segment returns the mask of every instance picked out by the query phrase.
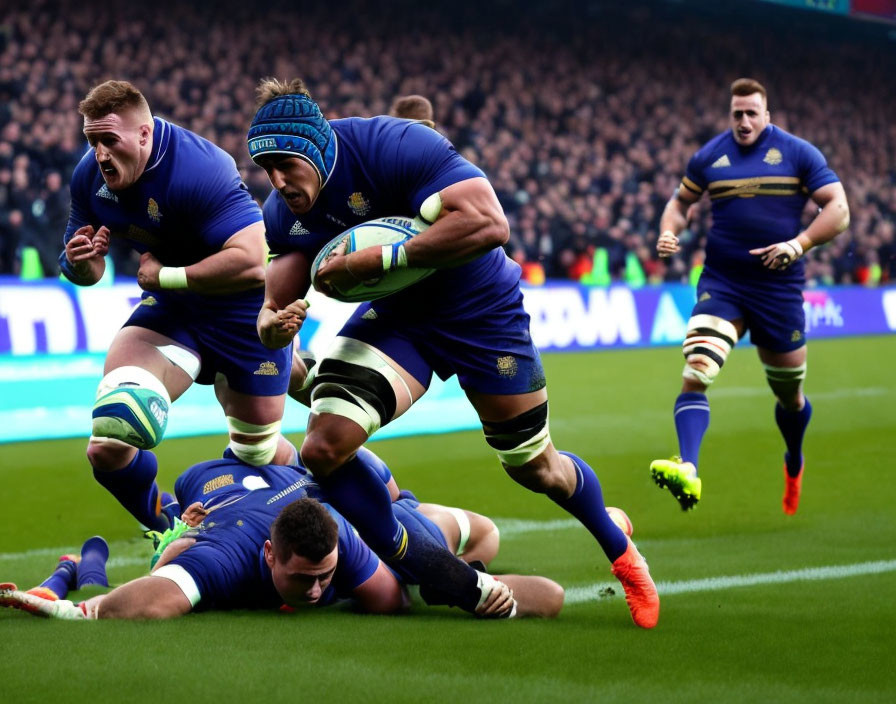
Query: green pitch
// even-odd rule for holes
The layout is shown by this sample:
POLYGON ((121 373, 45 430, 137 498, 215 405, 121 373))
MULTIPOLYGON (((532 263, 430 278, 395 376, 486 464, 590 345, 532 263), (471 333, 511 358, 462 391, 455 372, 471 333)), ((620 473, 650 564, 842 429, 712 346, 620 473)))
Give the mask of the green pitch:
MULTIPOLYGON (((492 570, 545 574, 567 587, 567 604, 557 621, 479 622, 451 608, 429 609, 417 601, 410 617, 370 617, 336 609, 286 615, 246 613, 196 615, 165 623, 52 622, 0 609, 0 701, 243 702, 359 701, 510 702, 870 702, 896 699, 893 651, 896 644, 896 492, 892 478, 896 431, 896 337, 811 342, 807 391, 816 411, 806 441, 807 466, 800 512, 789 518, 781 512, 783 446, 773 421, 773 401, 752 348, 737 348, 709 396, 713 415, 701 457, 704 497, 695 511, 684 514, 672 497, 649 481, 648 462, 676 451, 671 412, 682 362, 676 348, 546 356, 554 443, 583 455, 598 471, 608 504, 624 507, 634 521, 635 537, 661 590, 660 625, 651 632, 635 628, 603 555, 588 535, 553 504, 512 484, 477 432, 377 442, 372 447, 390 463, 399 482, 423 499, 467 507, 494 517, 502 530, 502 548, 492 570)), ((0 578, 29 588, 49 574, 59 554, 77 549, 88 536, 101 533, 111 545, 110 578, 115 584, 143 573, 152 550, 132 521, 93 480, 83 455, 84 439, 0 446, 0 578)), ((159 449, 162 484, 169 487, 182 467, 220 454, 226 440, 220 436, 166 441, 159 449)))

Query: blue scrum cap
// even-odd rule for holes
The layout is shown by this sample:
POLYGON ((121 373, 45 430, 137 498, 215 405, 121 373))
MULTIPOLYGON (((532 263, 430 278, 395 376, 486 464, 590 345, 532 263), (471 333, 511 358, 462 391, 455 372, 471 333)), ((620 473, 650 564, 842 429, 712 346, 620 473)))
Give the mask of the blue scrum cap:
POLYGON ((337 147, 335 135, 316 102, 305 94, 289 94, 280 96, 262 106, 257 112, 251 123, 247 136, 249 154, 253 161, 266 154, 285 154, 302 158, 312 164, 317 171, 322 185, 326 183, 335 163, 337 147))

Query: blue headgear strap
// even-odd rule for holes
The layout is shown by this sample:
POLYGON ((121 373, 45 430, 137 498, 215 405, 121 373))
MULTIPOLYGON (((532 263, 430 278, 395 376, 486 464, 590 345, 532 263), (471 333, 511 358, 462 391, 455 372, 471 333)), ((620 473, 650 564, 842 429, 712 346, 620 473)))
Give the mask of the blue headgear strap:
POLYGON ((315 167, 320 178, 321 185, 326 184, 336 160, 337 147, 335 135, 316 102, 305 94, 290 94, 278 97, 262 106, 257 112, 248 131, 248 151, 253 161, 266 154, 285 154, 305 159, 315 167))

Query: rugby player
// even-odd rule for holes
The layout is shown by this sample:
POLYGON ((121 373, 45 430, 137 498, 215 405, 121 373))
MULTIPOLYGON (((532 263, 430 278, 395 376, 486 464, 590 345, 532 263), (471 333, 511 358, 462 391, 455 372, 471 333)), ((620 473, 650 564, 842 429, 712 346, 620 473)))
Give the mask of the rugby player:
POLYGON ((261 211, 242 183, 233 158, 203 138, 151 114, 146 98, 129 82, 109 80, 94 87, 78 107, 84 118, 83 131, 91 147, 76 167, 71 184, 72 206, 59 263, 65 276, 77 285, 92 286, 103 276, 110 238, 118 238, 141 254, 137 281, 145 293, 111 344, 98 390, 87 454, 95 476, 138 521, 151 529, 164 530, 178 512, 173 505, 165 512, 155 480, 158 462, 150 448, 161 442, 170 402, 181 396, 193 382, 212 384, 227 420, 233 453, 249 464, 292 463, 296 449, 279 434, 291 362, 290 347, 272 350, 259 342, 254 322, 263 300, 265 245, 261 211))
MULTIPOLYGON (((188 508, 184 513, 185 523, 172 533, 151 573, 76 606, 64 599, 75 583, 72 568, 58 570, 37 589, 22 594, 10 582, 0 586, 0 604, 60 618, 168 618, 200 610, 261 609, 327 605, 350 598, 359 609, 373 614, 404 611, 410 603, 402 583, 370 550, 343 517, 325 502, 310 474, 302 468, 270 465, 255 468, 240 461, 228 450, 223 459, 204 462, 187 469, 177 480, 175 490, 178 500, 188 508)), ((446 548, 472 559, 474 553, 489 560, 498 551, 496 526, 485 516, 433 504, 420 504, 406 492, 401 497, 387 467, 375 455, 362 448, 369 464, 377 466, 380 478, 396 495, 395 510, 409 530, 426 532, 446 548)), ((482 617, 556 616, 562 607, 564 590, 552 580, 533 576, 484 574, 483 598, 475 612, 482 617)))
POLYGON ((325 294, 329 287, 377 278, 393 267, 411 266, 437 269, 433 275, 395 294, 359 306, 319 364, 311 392, 311 414, 300 455, 333 502, 390 565, 425 586, 446 590, 450 602, 472 612, 479 600, 475 572, 425 536, 411 535, 393 513, 388 493, 357 451, 375 431, 405 413, 426 391, 434 373, 444 380, 455 374, 481 420, 485 438, 510 476, 525 487, 546 495, 578 519, 594 535, 623 585, 634 622, 645 628, 656 625, 660 602, 646 563, 627 536, 608 518, 597 476, 582 458, 554 449, 549 432, 545 374, 531 335, 519 285, 520 269, 501 249, 509 235, 507 221, 492 187, 482 171, 460 156, 442 135, 420 123, 385 116, 327 121, 299 78, 288 83, 265 78, 258 87, 259 104, 248 133, 248 150, 253 160, 266 171, 274 188, 264 205, 266 233, 273 258, 267 271, 265 301, 258 318, 259 337, 273 349, 289 346, 305 318, 312 260, 326 243, 348 227, 382 216, 419 216, 432 226, 405 244, 333 256, 318 269, 317 285, 325 294))
POLYGON ((699 450, 710 416, 706 393, 736 342, 748 331, 765 371, 767 381, 777 400, 773 414, 785 442, 783 511, 790 515, 798 510, 804 466, 802 442, 813 409, 803 391, 807 354, 802 292, 805 252, 829 241, 848 228, 849 210, 843 186, 816 147, 770 123, 766 90, 758 81, 743 77, 731 83, 730 128, 709 141, 691 158, 681 184, 661 216, 657 251, 662 258, 680 251, 678 236, 687 225, 687 210, 707 191, 711 201, 713 225, 707 237, 705 265, 697 286, 697 302, 692 311, 683 347, 685 359, 682 388, 674 406, 674 417, 680 456, 652 461, 650 475, 661 488, 668 487, 684 511, 694 507, 701 498, 702 481, 697 472, 699 450), (809 198, 819 207, 809 226, 801 230, 801 215, 809 198))
POLYGON ((404 119, 409 119, 418 121, 432 128, 435 128, 434 115, 432 104, 428 99, 420 95, 413 94, 411 95, 399 96, 394 99, 389 111, 389 115, 404 119))

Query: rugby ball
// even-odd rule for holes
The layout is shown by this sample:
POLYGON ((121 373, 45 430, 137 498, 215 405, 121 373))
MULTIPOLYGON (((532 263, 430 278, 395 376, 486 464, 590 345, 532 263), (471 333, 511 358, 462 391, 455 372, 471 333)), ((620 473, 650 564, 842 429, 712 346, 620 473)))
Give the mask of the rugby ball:
MULTIPOLYGON (((327 259, 335 254, 347 254, 362 249, 406 242, 427 228, 428 224, 421 219, 401 216, 395 216, 376 219, 355 226, 338 235, 324 246, 317 255, 311 267, 311 283, 315 283, 318 269, 327 259)), ((345 290, 333 290, 327 295, 340 301, 351 302, 371 301, 387 296, 418 282, 433 273, 435 269, 410 267, 391 269, 372 279, 358 282, 345 290)))

